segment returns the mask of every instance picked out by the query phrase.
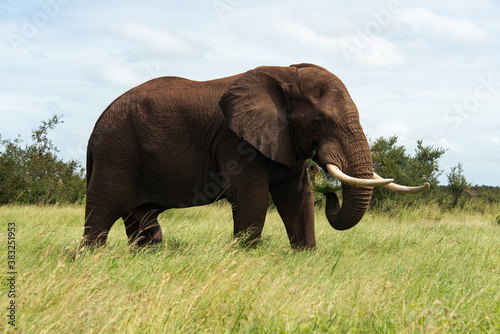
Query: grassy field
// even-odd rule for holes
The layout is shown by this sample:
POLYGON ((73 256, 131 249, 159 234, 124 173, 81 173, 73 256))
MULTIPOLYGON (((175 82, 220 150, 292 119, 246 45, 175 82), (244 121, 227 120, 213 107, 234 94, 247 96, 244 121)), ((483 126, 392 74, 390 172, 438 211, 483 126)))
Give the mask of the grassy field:
POLYGON ((437 207, 384 215, 368 214, 356 228, 342 232, 335 231, 328 224, 322 211, 317 213, 317 247, 316 251, 298 252, 290 250, 284 227, 276 211, 268 214, 262 243, 250 248, 238 244, 231 238, 232 226, 230 210, 224 205, 169 211, 160 216, 165 238, 165 244, 141 250, 128 248, 123 223, 117 222, 111 231, 106 248, 93 252, 77 253, 79 239, 83 231, 83 207, 0 206, 2 267, 1 302, 3 313, 7 315, 9 284, 7 280, 7 225, 14 221, 16 228, 16 327, 10 326, 3 314, 0 329, 5 332, 45 333, 367 333, 499 333, 500 326, 500 208, 492 207, 482 214, 441 212, 437 207))

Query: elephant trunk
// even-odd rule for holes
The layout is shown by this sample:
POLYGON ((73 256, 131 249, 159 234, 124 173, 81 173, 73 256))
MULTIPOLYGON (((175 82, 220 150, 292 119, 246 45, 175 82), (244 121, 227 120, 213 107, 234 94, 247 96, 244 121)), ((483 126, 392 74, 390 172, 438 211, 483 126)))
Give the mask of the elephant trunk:
POLYGON ((344 157, 337 165, 327 163, 326 167, 331 175, 342 182, 342 204, 341 206, 337 195, 333 193, 325 194, 326 198, 326 216, 331 226, 337 230, 344 230, 349 229, 356 225, 363 217, 370 203, 372 191, 374 186, 383 186, 392 182, 392 179, 374 179, 372 158, 370 148, 362 130, 358 129, 352 136, 357 139, 351 141, 349 145, 343 146, 344 157))
POLYGON ((331 193, 325 194, 326 198, 326 205, 325 212, 330 225, 337 230, 346 230, 351 228, 357 224, 363 217, 369 205, 373 188, 362 188, 343 184, 342 188, 343 202, 341 207, 336 193, 331 193))
POLYGON ((347 145, 341 145, 341 150, 346 154, 342 159, 330 153, 340 150, 336 147, 328 147, 328 145, 321 146, 318 155, 318 161, 332 161, 323 164, 331 175, 338 180, 342 182, 342 205, 340 205, 339 199, 335 193, 326 193, 326 215, 329 222, 332 227, 338 230, 345 230, 353 227, 362 219, 370 203, 372 192, 374 186, 380 186, 388 190, 403 193, 420 193, 430 188, 428 182, 421 186, 411 187, 395 184, 393 179, 385 179, 374 173, 371 152, 367 141, 361 128, 350 130, 352 141, 347 145))

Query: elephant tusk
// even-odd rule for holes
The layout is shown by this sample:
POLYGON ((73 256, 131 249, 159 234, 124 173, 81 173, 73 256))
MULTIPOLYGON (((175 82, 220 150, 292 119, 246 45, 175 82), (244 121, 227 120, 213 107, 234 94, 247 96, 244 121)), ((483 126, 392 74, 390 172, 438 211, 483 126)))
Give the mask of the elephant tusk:
MULTIPOLYGON (((381 186, 384 188, 388 190, 400 193, 406 193, 413 194, 420 193, 429 189, 430 188, 430 184, 426 182, 424 185, 420 186, 413 187, 398 185, 400 184, 391 183, 381 186)), ((383 178, 374 172, 374 179, 383 179, 383 178)))
POLYGON ((365 179, 355 178, 347 175, 342 172, 337 166, 330 164, 326 164, 328 171, 333 177, 342 182, 348 184, 355 186, 362 187, 366 187, 383 186, 391 183, 394 179, 381 179, 383 178, 365 179))

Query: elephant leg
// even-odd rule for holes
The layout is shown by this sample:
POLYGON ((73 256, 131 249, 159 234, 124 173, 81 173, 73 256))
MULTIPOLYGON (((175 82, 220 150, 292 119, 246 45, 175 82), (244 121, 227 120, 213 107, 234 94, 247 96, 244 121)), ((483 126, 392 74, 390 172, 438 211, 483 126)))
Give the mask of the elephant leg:
POLYGON ((265 187, 256 187, 251 190, 240 193, 236 196, 237 200, 236 201, 234 196, 228 194, 228 199, 232 206, 233 210, 234 232, 234 237, 244 237, 247 243, 251 243, 260 239, 262 232, 266 216, 269 198, 269 191, 267 186, 265 187))
POLYGON ((274 203, 285 225, 292 248, 301 249, 310 249, 314 248, 316 244, 315 240, 314 221, 314 200, 312 191, 308 182, 307 174, 304 167, 302 175, 287 181, 271 185, 270 190, 274 203))
POLYGON ((144 206, 133 210, 128 216, 122 217, 126 228, 126 232, 129 239, 129 244, 133 243, 138 246, 144 246, 150 244, 159 243, 163 241, 163 236, 161 227, 157 219, 162 210, 157 209, 146 206, 144 206))
POLYGON ((83 246, 98 247, 103 246, 106 242, 109 231, 116 220, 119 219, 120 215, 114 213, 108 209, 98 205, 94 205, 87 199, 86 210, 86 216, 83 240, 83 246))

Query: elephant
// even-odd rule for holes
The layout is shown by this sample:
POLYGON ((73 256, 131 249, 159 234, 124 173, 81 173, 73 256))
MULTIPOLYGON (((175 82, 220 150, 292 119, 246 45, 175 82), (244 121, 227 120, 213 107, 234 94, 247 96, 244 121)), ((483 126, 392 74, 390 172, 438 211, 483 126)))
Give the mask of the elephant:
POLYGON ((162 77, 150 80, 126 92, 108 106, 97 121, 89 140, 87 150, 87 190, 83 244, 93 248, 105 245, 109 229, 119 218, 123 219, 129 242, 139 246, 162 242, 163 233, 157 218, 160 213, 168 209, 206 205, 224 198, 232 205, 234 235, 246 234, 251 240, 259 239, 263 230, 270 194, 284 223, 291 247, 295 249, 315 249, 314 208, 313 195, 306 168, 306 160, 311 159, 342 183, 342 205, 335 193, 326 195, 326 216, 331 226, 340 231, 354 226, 361 220, 369 205, 373 187, 381 186, 393 191, 414 193, 426 190, 430 186, 406 187, 374 174, 370 148, 360 123, 358 110, 341 80, 324 68, 313 64, 297 64, 286 67, 262 66, 238 75, 202 82, 176 77, 162 77))

